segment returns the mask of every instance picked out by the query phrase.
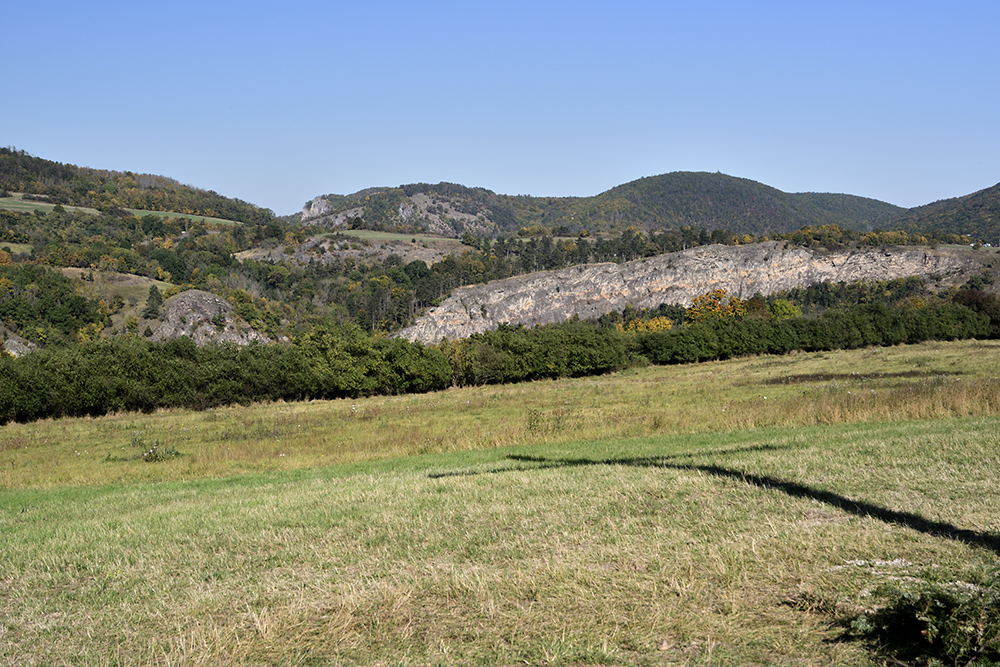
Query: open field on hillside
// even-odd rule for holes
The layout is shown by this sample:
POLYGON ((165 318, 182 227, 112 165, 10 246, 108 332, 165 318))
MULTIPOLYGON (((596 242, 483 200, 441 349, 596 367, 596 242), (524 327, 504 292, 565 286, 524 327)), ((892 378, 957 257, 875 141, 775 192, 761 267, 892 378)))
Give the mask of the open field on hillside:
MULTIPOLYGON (((0 209, 24 212, 40 211, 44 213, 49 213, 55 208, 56 204, 26 200, 22 199, 24 193, 11 193, 10 197, 0 198, 0 209)), ((186 218, 191 220, 213 224, 230 225, 236 225, 241 223, 218 218, 196 215, 191 215, 159 211, 147 211, 136 209, 125 209, 137 216, 152 215, 165 219, 176 218, 186 218)), ((96 209, 69 205, 62 205, 67 210, 74 210, 96 215, 98 211, 96 209)))
POLYGON ((1000 343, 959 342, 640 369, 606 377, 454 390, 429 395, 227 408, 199 413, 175 411, 3 426, 0 442, 0 664, 423 664, 882 665, 865 644, 844 639, 848 619, 881 603, 882 586, 976 581, 997 564, 1000 547, 1000 343), (155 444, 165 461, 141 460, 155 444))
POLYGON ((0 250, 9 249, 9 252, 13 254, 30 253, 33 247, 31 244, 14 243, 10 242, 0 241, 0 250))
POLYGON ((244 223, 236 221, 213 217, 190 214, 183 214, 174 212, 154 211, 147 211, 135 209, 127 209, 136 216, 141 217, 147 215, 153 215, 165 219, 178 219, 185 218, 195 222, 201 222, 209 224, 228 226, 240 225, 244 223))
POLYGON ((359 230, 343 230, 339 232, 340 234, 373 241, 399 241, 410 242, 415 239, 418 243, 441 242, 445 242, 449 244, 461 244, 457 239, 452 239, 440 236, 432 236, 416 234, 406 234, 357 229, 359 230))
POLYGON ((120 298, 124 304, 120 310, 112 316, 113 327, 122 327, 129 316, 140 316, 146 306, 150 287, 155 284, 162 293, 171 287, 173 284, 142 276, 107 271, 87 270, 76 268, 62 268, 61 273, 75 280, 78 292, 90 299, 103 300, 109 304, 120 298), (89 276, 87 281, 81 280, 83 275, 89 276))
MULTIPOLYGON (((11 196, 0 198, 0 209, 21 212, 26 212, 30 213, 36 211, 47 213, 53 210, 56 205, 43 202, 24 200, 22 193, 11 193, 11 196)), ((83 212, 96 215, 98 211, 92 208, 63 205, 66 210, 82 211, 83 212)))

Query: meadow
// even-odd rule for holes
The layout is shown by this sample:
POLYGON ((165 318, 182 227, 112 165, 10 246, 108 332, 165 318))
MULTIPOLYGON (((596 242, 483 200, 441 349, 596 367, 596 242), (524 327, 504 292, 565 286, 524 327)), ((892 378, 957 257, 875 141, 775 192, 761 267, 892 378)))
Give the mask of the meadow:
POLYGON ((423 395, 260 405, 9 424, 0 430, 0 665, 212 664, 554 665, 905 665, 859 636, 850 622, 884 604, 887 589, 919 585, 976 586, 997 571, 1000 540, 1000 342, 962 341, 634 369, 602 377, 456 389, 423 395))

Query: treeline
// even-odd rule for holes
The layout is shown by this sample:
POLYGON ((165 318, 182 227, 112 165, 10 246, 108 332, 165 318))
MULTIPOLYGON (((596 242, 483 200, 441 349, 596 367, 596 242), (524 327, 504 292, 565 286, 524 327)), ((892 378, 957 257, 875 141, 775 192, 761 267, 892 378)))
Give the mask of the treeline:
POLYGON ((104 339, 73 346, 45 348, 20 358, 0 357, 0 422, 25 421, 51 417, 97 415, 118 411, 146 411, 168 407, 202 408, 260 401, 317 399, 433 391, 453 385, 476 385, 602 374, 636 364, 686 363, 758 354, 782 354, 794 350, 814 351, 991 336, 1000 332, 1000 303, 995 295, 970 291, 952 301, 890 305, 878 302, 831 308, 818 317, 776 316, 777 309, 740 308, 673 327, 654 330, 628 329, 603 321, 575 321, 533 328, 507 326, 465 339, 434 346, 366 335, 356 324, 319 326, 287 345, 209 345, 198 348, 186 337, 158 343, 135 337, 104 339))
POLYGON ((69 204, 109 211, 132 208, 150 211, 166 211, 189 215, 199 215, 255 224, 266 224, 275 218, 273 212, 240 200, 225 197, 213 191, 207 191, 183 185, 172 179, 155 175, 94 169, 58 163, 33 156, 21 150, 0 147, 0 190, 23 192, 37 199, 58 204, 69 204))
POLYGON ((888 306, 882 302, 829 309, 817 318, 770 319, 749 317, 738 319, 710 319, 672 330, 638 335, 639 353, 655 364, 685 363, 762 354, 784 354, 794 350, 817 351, 917 343, 927 340, 949 340, 988 337, 992 329, 989 317, 957 303, 930 304, 920 307, 888 306))
MULTIPOLYGON (((555 270, 579 264, 632 261, 713 243, 734 244, 755 242, 760 239, 738 236, 727 231, 687 227, 679 229, 647 233, 632 228, 612 237, 560 237, 547 234, 490 238, 463 236, 466 252, 455 253, 429 266, 422 261, 404 263, 401 257, 393 255, 380 262, 331 258, 308 264, 285 262, 277 264, 257 263, 253 273, 268 299, 279 299, 309 307, 305 301, 318 297, 342 306, 347 316, 369 331, 391 332, 406 325, 420 310, 435 305, 457 287, 503 279, 536 271, 555 270)), ((866 245, 927 243, 927 239, 898 233, 878 232, 858 233, 830 226, 804 229, 776 240, 784 240, 791 244, 837 248, 866 245)), ((335 238, 330 243, 344 243, 347 237, 335 238)), ((251 263, 244 262, 244 272, 248 272, 251 263)))
POLYGON ((925 232, 948 232, 968 235, 972 240, 979 239, 995 246, 1000 245, 1000 183, 989 188, 961 197, 939 201, 907 211, 906 215, 894 223, 897 228, 913 231, 918 230, 925 232))
POLYGON ((27 421, 53 417, 97 415, 126 411, 148 411, 169 407, 201 409, 236 403, 421 392, 445 388, 452 382, 448 363, 440 350, 401 340, 369 337, 355 327, 317 329, 292 345, 252 345, 212 344, 199 347, 186 337, 156 343, 137 337, 119 337, 90 341, 80 345, 44 348, 20 358, 0 357, 0 422, 27 421))

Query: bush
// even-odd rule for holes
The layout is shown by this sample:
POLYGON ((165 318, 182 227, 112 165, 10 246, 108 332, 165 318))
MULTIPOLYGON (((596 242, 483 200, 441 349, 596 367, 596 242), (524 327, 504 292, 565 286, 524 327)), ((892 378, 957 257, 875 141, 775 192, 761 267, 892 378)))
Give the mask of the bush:
POLYGON ((1000 591, 995 587, 1000 582, 995 575, 987 586, 958 583, 939 585, 928 584, 914 591, 893 590, 886 592, 890 603, 876 612, 855 617, 850 624, 852 633, 876 644, 880 651, 904 660, 922 660, 943 661, 947 664, 976 665, 994 665, 1000 662, 1000 591))

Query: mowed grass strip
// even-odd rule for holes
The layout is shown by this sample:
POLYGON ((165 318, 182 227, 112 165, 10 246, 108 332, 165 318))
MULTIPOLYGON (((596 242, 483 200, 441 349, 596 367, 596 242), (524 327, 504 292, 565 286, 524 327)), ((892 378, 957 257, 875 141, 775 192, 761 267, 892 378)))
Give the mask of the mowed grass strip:
POLYGON ((504 448, 205 481, 2 492, 0 522, 0 655, 7 664, 705 664, 868 665, 871 659, 862 645, 842 640, 837 620, 874 603, 870 593, 882 584, 911 577, 960 582, 997 559, 998 417, 762 429, 736 433, 675 435, 504 448))

